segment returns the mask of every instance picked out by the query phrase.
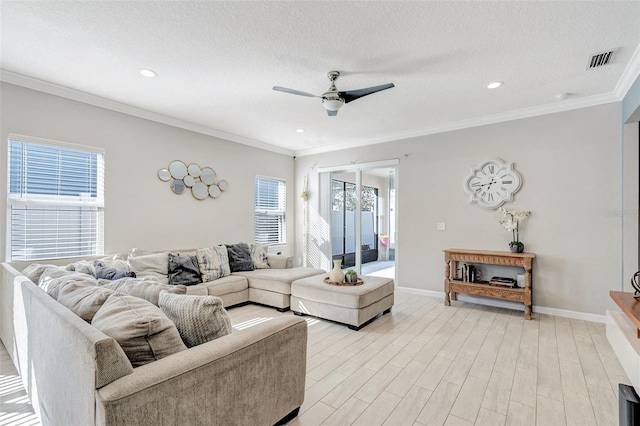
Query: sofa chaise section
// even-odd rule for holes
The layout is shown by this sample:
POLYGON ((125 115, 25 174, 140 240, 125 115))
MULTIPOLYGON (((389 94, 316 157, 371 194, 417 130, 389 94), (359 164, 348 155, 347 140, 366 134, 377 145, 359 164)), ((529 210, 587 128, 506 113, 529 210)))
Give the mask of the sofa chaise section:
POLYGON ((231 276, 240 276, 245 277, 248 281, 248 285, 249 299, 251 302, 275 307, 280 311, 287 311, 290 307, 291 285, 294 281, 301 279, 319 275, 327 273, 321 269, 302 267, 282 269, 259 269, 251 271, 235 272, 231 276))

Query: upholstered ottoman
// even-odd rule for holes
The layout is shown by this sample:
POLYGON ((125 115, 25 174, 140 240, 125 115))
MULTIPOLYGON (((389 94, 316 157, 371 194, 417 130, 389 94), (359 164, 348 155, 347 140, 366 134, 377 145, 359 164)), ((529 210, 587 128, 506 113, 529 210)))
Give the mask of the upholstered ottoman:
POLYGON ((324 274, 297 280, 291 284, 291 310, 297 315, 305 314, 346 324, 350 329, 357 330, 366 325, 381 313, 386 314, 390 311, 394 303, 394 281, 388 278, 369 276, 362 277, 364 284, 356 286, 338 286, 327 284, 323 280, 328 276, 324 274))

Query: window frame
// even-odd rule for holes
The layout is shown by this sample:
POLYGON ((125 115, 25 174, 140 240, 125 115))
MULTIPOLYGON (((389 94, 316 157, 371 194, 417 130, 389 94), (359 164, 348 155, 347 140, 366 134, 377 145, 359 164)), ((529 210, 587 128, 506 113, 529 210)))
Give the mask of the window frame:
POLYGON ((283 246, 287 244, 287 182, 285 178, 260 175, 256 175, 254 179, 254 243, 264 245, 271 247, 283 246), (278 204, 277 209, 259 208, 258 203, 258 180, 276 182, 282 186, 283 193, 278 193, 278 204), (280 218, 278 237, 278 241, 276 242, 269 241, 265 243, 264 239, 259 240, 258 229, 259 228, 258 219, 259 210, 265 212, 264 214, 270 216, 275 216, 280 218))
MULTIPOLYGON (((5 261, 37 261, 47 259, 62 259, 72 257, 100 255, 104 254, 104 211, 105 149, 97 147, 17 134, 9 133, 7 137, 6 154, 6 220, 5 261), (55 149, 80 151, 96 155, 97 162, 95 166, 96 180, 95 196, 69 195, 58 195, 30 194, 22 190, 12 191, 12 160, 11 151, 12 143, 31 144, 51 147, 55 149), (26 255, 14 258, 13 231, 13 206, 52 207, 51 211, 55 211, 54 206, 58 209, 68 207, 76 209, 76 214, 91 213, 94 232, 92 243, 94 249, 86 253, 72 254, 68 256, 50 256, 46 257, 26 255)), ((21 170, 18 178, 22 181, 25 177, 25 172, 21 170)), ((82 228, 83 222, 78 222, 78 228, 82 228)), ((59 246, 51 251, 56 251, 60 250, 59 246)))

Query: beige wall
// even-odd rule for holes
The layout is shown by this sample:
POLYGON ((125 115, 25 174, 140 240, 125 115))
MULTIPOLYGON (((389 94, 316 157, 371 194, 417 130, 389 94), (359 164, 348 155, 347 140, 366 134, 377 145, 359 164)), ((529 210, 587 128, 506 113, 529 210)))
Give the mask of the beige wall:
MULTIPOLYGON (((628 274, 622 267, 623 167, 621 104, 616 103, 365 147, 296 158, 296 181, 299 189, 305 173, 309 173, 309 204, 310 230, 322 230, 324 225, 313 222, 318 205, 316 168, 398 158, 398 286, 442 294, 444 264, 442 250, 453 247, 474 249, 507 250, 511 235, 498 223, 499 217, 494 211, 470 204, 461 187, 469 168, 492 156, 512 163, 522 176, 523 184, 509 208, 531 210, 534 214, 523 222, 521 234, 526 250, 537 254, 534 270, 534 305, 558 313, 562 311, 601 315, 614 306, 607 297, 609 289, 620 289, 628 274), (446 222, 446 231, 436 231, 436 222, 446 222)), ((324 261, 313 245, 324 247, 321 235, 311 233, 309 252, 315 256, 308 262, 313 266, 324 261)), ((624 205, 637 205, 637 191, 629 190, 624 205)), ((637 153, 634 160, 628 160, 626 178, 633 178, 632 168, 637 169, 637 153)), ((302 220, 297 220, 297 235, 302 236, 302 220)), ((303 247, 299 240, 295 247, 303 247)))
MULTIPOLYGON (((294 218, 293 158, 287 156, 227 141, 59 97, 5 83, 1 87, 0 158, 0 221, 3 230, 0 246, 0 258, 5 260, 7 134, 12 133, 105 148, 105 253, 125 251, 132 247, 163 249, 201 247, 220 243, 253 242, 253 225, 254 179, 256 174, 284 178, 288 186, 288 218, 294 218), (229 190, 217 199, 196 200, 188 193, 177 195, 171 192, 169 184, 158 179, 157 171, 176 159, 214 168, 220 178, 229 181, 229 190)), ((294 228, 290 219, 288 226, 288 247, 283 251, 293 253, 294 228)))

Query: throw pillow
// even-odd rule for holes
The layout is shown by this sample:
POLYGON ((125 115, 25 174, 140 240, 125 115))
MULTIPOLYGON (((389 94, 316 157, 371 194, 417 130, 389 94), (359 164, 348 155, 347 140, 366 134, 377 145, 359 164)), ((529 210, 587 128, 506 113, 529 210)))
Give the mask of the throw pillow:
POLYGON ((93 263, 85 260, 81 260, 67 265, 65 269, 70 271, 74 271, 83 273, 91 275, 94 275, 95 269, 93 263))
POLYGON ((111 268, 119 269, 123 269, 127 271, 131 271, 131 266, 127 260, 107 258, 101 258, 103 259, 98 259, 94 261, 94 266, 101 264, 106 267, 111 268))
POLYGON ((75 285, 85 287, 94 287, 98 284, 94 277, 84 274, 71 272, 72 275, 63 276, 63 277, 41 280, 41 284, 39 285, 48 295, 57 300, 62 289, 69 285, 75 285))
POLYGON ((168 252, 149 254, 128 258, 131 266, 131 270, 135 272, 138 277, 152 276, 157 278, 161 283, 168 284, 168 252))
POLYGON ((251 256, 253 263, 254 269, 266 269, 270 268, 268 261, 268 247, 265 245, 253 244, 249 244, 251 256))
POLYGON ((231 333, 231 323, 228 314, 224 308, 222 299, 212 296, 176 295, 164 291, 159 294, 160 309, 174 322, 183 341, 187 347, 193 347, 231 333))
POLYGON ((208 282, 231 274, 231 270, 230 269, 228 255, 226 246, 222 245, 196 250, 197 258, 203 282, 208 282))
POLYGON ((202 283, 202 279, 198 263, 197 257, 189 255, 174 255, 169 252, 168 259, 168 280, 170 285, 183 285, 187 286, 202 283))
POLYGON ((102 263, 98 263, 95 267, 94 276, 98 279, 117 280, 126 277, 136 277, 136 272, 128 271, 124 269, 120 269, 105 267, 102 263))
POLYGON ((117 341, 124 351, 134 368, 157 360, 186 349, 174 324, 158 307, 143 299, 129 295, 115 294, 108 298, 95 315, 91 323, 96 328, 117 341))
POLYGON ((229 263, 231 272, 249 271, 254 269, 253 262, 251 255, 251 252, 248 245, 245 243, 240 243, 236 244, 226 245, 229 259, 229 263))
POLYGON ((96 286, 89 286, 79 283, 70 283, 61 288, 57 299, 59 303, 68 308, 84 320, 90 323, 98 310, 111 295, 115 294, 114 291, 96 286))
POLYGON ((35 263, 31 264, 22 270, 22 274, 33 282, 37 284, 39 283, 41 277, 47 268, 62 269, 58 266, 49 264, 41 264, 35 263))
POLYGON ((167 284, 162 284, 152 277, 145 277, 143 278, 125 278, 113 281, 97 281, 101 286, 108 289, 133 296, 142 298, 157 306, 160 292, 164 290, 177 294, 186 294, 187 288, 182 285, 171 286, 167 284))

